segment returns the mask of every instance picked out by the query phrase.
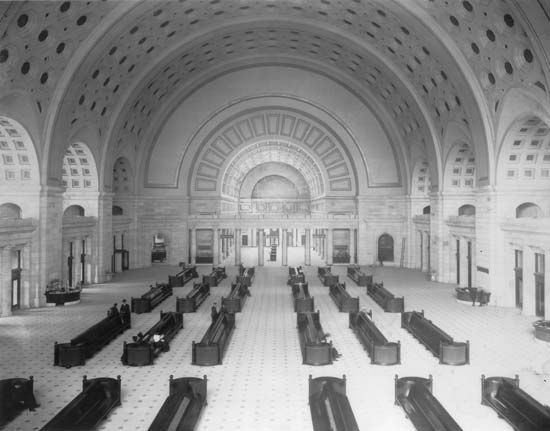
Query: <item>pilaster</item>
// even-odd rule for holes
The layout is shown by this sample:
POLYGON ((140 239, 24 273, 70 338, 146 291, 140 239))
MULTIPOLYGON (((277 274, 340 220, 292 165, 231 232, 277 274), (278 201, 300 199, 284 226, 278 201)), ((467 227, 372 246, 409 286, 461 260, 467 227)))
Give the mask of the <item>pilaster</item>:
MULTIPOLYGON (((113 252, 112 235, 112 202, 113 194, 109 193, 103 192, 99 194, 98 201, 98 221, 97 226, 98 232, 97 236, 98 240, 94 258, 96 258, 98 263, 99 283, 103 282, 106 278, 106 273, 111 273, 111 257, 113 252)), ((74 258, 79 261, 78 255, 74 258)))
POLYGON ((11 306, 11 253, 12 249, 10 246, 6 246, 1 249, 1 259, 0 263, 1 267, 0 274, 0 315, 4 317, 12 315, 11 306))

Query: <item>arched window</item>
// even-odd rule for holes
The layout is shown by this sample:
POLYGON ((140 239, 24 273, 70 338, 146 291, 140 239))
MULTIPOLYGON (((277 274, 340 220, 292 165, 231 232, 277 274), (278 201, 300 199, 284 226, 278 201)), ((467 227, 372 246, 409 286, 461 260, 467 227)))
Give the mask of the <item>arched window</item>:
POLYGON ((516 122, 510 130, 504 142, 500 153, 498 166, 499 172, 498 176, 501 184, 512 187, 527 186, 531 189, 538 187, 547 188, 550 181, 550 126, 538 117, 529 117, 516 122))
POLYGON ((413 171, 411 193, 413 195, 427 196, 430 190, 431 184, 429 166, 427 161, 422 160, 417 162, 413 171))
POLYGON ((382 234, 378 240, 378 259, 380 262, 385 261, 394 262, 394 241, 391 235, 387 234, 382 234))
POLYGON ((430 205, 426 206, 425 206, 422 211, 422 214, 428 214, 428 216, 431 212, 431 209, 430 205))
POLYGON ((475 155, 471 147, 465 143, 459 143, 454 146, 449 153, 445 170, 445 178, 446 186, 450 190, 467 189, 471 189, 475 187, 475 165, 476 167, 475 155))
POLYGON ((0 219, 4 220, 15 219, 20 219, 22 214, 21 209, 20 207, 14 204, 8 203, 0 205, 0 219))
POLYGON ((97 191, 98 184, 97 171, 94 158, 89 148, 84 143, 74 143, 67 148, 63 161, 62 174, 62 181, 67 194, 78 194, 89 191, 97 191))
POLYGON ((85 211, 83 207, 79 205, 72 205, 68 207, 65 209, 63 216, 66 217, 84 216, 85 215, 85 211))
POLYGON ((543 216, 543 212, 539 206, 533 203, 528 202, 520 205, 516 208, 516 218, 538 218, 543 216))
POLYGON ((123 210, 120 206, 114 205, 112 207, 112 215, 114 216, 123 215, 123 210))
POLYGON ((39 186, 39 171, 38 160, 31 137, 19 123, 7 117, 0 116, 0 190, 5 188, 12 189, 16 188, 19 190, 39 186))
POLYGON ((476 211, 475 206, 467 204, 466 204, 458 208, 458 215, 461 216, 475 216, 476 211))

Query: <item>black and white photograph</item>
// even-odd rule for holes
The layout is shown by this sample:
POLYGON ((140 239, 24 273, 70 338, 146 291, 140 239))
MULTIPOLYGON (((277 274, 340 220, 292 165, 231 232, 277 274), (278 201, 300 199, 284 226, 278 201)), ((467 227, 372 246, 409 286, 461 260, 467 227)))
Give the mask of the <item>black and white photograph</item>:
POLYGON ((550 431, 550 0, 0 0, 0 431, 550 431))

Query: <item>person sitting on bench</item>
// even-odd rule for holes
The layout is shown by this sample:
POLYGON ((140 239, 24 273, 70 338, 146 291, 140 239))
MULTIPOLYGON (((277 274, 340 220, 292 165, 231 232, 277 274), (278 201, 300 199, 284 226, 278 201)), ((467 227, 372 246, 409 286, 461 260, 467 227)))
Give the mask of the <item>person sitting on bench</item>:
POLYGON ((117 307, 117 303, 114 303, 113 307, 111 307, 108 311, 108 317, 114 317, 119 316, 119 311, 117 307))
POLYGON ((217 304, 218 303, 214 302, 211 308, 211 314, 212 322, 214 322, 217 320, 218 314, 217 308, 217 304))
POLYGON ((129 322, 131 313, 129 304, 127 304, 126 299, 123 299, 120 308, 120 316, 123 324, 125 324, 129 322))

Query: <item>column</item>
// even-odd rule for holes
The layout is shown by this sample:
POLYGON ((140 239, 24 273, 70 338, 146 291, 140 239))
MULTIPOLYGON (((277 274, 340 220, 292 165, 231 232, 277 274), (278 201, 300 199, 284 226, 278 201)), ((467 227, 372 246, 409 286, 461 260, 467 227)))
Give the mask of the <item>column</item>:
MULTIPOLYGON (((31 306, 31 302, 34 298, 33 297, 33 292, 31 292, 33 284, 32 281, 33 273, 32 275, 31 256, 31 248, 29 243, 26 243, 22 250, 22 268, 21 277, 22 297, 21 301, 23 306, 27 308, 31 306)), ((38 305, 32 305, 37 307, 38 305)))
POLYGON ((333 229, 331 228, 327 230, 327 254, 326 261, 328 265, 332 265, 333 261, 333 229))
POLYGON ((196 229, 194 226, 191 230, 190 235, 191 235, 190 239, 190 243, 191 263, 192 265, 196 264, 196 229))
POLYGON ((523 307, 522 314, 533 316, 535 315, 535 279, 534 275, 535 271, 535 252, 530 248, 528 247, 523 249, 523 307))
MULTIPOLYGON (((459 238, 460 244, 460 286, 465 288, 468 284, 468 260, 467 253, 468 255, 467 240, 463 237, 459 238)), ((474 287, 476 286, 471 286, 474 287)))
MULTIPOLYGON (((106 273, 111 272, 111 257, 113 253, 113 249, 112 238, 113 234, 112 223, 112 200, 113 194, 111 193, 101 192, 98 201, 98 215, 97 238, 98 251, 97 252, 97 262, 99 266, 99 282, 103 282, 106 278, 106 273)), ((78 256, 74 256, 78 263, 79 259, 78 256)))
POLYGON ((427 232, 423 231, 421 232, 422 238, 422 272, 428 272, 429 270, 429 235, 427 232))
POLYGON ((241 264, 241 243, 240 239, 241 235, 241 229, 235 229, 234 232, 235 255, 235 266, 237 266, 241 264))
POLYGON ((544 254, 544 290, 545 314, 544 319, 549 319, 550 313, 550 250, 546 250, 544 254))
POLYGON ((416 233, 417 244, 415 253, 416 257, 416 264, 417 262, 416 268, 421 270, 422 272, 423 268, 423 242, 422 231, 417 230, 416 233))
POLYGON ((307 266, 311 265, 311 247, 310 249, 311 243, 311 232, 309 228, 305 228, 305 242, 304 246, 305 254, 305 265, 307 266))
POLYGON ((282 238, 281 242, 282 250, 282 266, 287 266, 288 264, 288 252, 287 248, 288 236, 287 229, 282 229, 282 238))
POLYGON ((323 259, 326 263, 327 262, 329 253, 328 242, 328 229, 323 229, 323 233, 325 234, 324 240, 323 255, 323 259))
POLYGON ((215 228, 214 230, 213 228, 213 265, 215 266, 219 265, 220 259, 220 253, 219 246, 220 248, 219 242, 220 230, 219 228, 215 228))
POLYGON ((355 258, 355 250, 356 246, 355 242, 356 234, 355 235, 356 229, 350 229, 350 245, 349 249, 350 255, 350 264, 354 264, 356 263, 355 258))
POLYGON ((264 230, 263 228, 258 230, 257 236, 258 246, 258 266, 263 266, 264 264, 264 230))
POLYGON ((73 262, 75 263, 74 266, 75 269, 74 272, 73 286, 78 286, 82 278, 80 257, 82 252, 81 238, 75 238, 73 241, 74 258, 73 262))
POLYGON ((12 315, 11 307, 12 303, 11 296, 12 295, 11 288, 11 247, 7 246, 2 249, 1 254, 0 299, 0 315, 4 317, 12 315))

